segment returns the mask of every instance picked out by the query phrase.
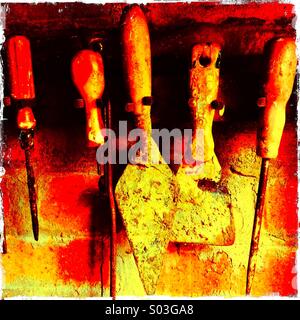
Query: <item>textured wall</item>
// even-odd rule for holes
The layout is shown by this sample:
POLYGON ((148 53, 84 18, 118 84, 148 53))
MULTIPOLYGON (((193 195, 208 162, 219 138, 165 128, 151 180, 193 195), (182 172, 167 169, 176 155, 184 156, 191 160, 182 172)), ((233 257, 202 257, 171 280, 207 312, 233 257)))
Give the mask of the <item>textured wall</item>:
MULTIPOLYGON (((7 36, 21 31, 31 38, 37 98, 33 109, 38 122, 33 158, 38 188, 38 204, 40 223, 40 241, 35 243, 32 236, 23 153, 18 144, 15 123, 15 110, 11 107, 6 108, 3 122, 5 175, 1 184, 3 199, 8 252, 2 256, 4 275, 4 297, 19 296, 46 296, 97 297, 109 295, 109 213, 106 201, 99 196, 94 150, 87 150, 84 137, 85 132, 84 111, 73 109, 73 100, 79 96, 70 80, 70 60, 81 47, 88 34, 103 33, 107 35, 107 68, 113 112, 113 120, 126 119, 124 108, 126 97, 121 71, 121 60, 117 27, 123 5, 90 6, 81 4, 77 6, 51 5, 11 5, 7 17, 7 36)), ((262 74, 262 49, 266 41, 276 35, 293 35, 291 24, 293 16, 292 5, 275 4, 234 6, 230 7, 178 4, 155 4, 146 6, 146 14, 150 23, 153 54, 153 94, 155 99, 152 114, 153 126, 172 128, 189 126, 189 112, 187 103, 188 69, 191 45, 198 40, 221 39, 224 43, 224 54, 221 69, 221 85, 220 96, 227 105, 224 120, 214 125, 215 149, 223 170, 222 182, 230 194, 235 233, 234 244, 227 246, 169 244, 156 294, 172 296, 190 296, 213 295, 240 296, 245 294, 246 272, 260 164, 260 160, 255 153, 257 113, 255 103, 262 74)), ((295 294, 295 264, 297 220, 297 144, 295 116, 296 112, 296 96, 294 92, 287 114, 287 121, 278 159, 272 160, 257 271, 253 287, 253 295, 278 293, 285 296, 295 294)), ((118 225, 117 295, 145 295, 124 227, 119 218, 118 225)), ((123 168, 116 167, 115 180, 120 176, 123 168)), ((211 208, 207 205, 208 215, 211 208)))

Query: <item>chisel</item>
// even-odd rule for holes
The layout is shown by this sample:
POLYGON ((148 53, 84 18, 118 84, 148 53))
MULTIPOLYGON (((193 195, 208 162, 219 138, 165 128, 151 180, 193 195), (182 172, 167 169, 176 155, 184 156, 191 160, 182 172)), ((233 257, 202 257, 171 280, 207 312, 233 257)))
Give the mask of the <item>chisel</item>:
MULTIPOLYGON (((97 100, 102 99, 105 87, 104 68, 103 60, 101 54, 92 50, 86 49, 78 52, 74 57, 71 64, 72 79, 74 83, 85 102, 86 120, 86 130, 88 145, 90 147, 98 147, 104 144, 104 132, 101 130, 104 129, 104 123, 102 117, 100 108, 97 105, 97 100)), ((116 297, 116 214, 112 183, 112 170, 111 165, 109 162, 105 171, 104 164, 98 164, 100 178, 99 183, 103 177, 107 181, 104 192, 106 196, 108 195, 110 205, 112 221, 111 228, 111 247, 110 280, 110 293, 113 299, 116 297)), ((106 119, 105 124, 107 128, 111 128, 111 113, 109 101, 106 110, 106 119)))
POLYGON ((269 164, 270 160, 277 157, 285 122, 285 108, 292 93, 296 70, 297 61, 295 40, 287 38, 279 38, 271 41, 265 48, 265 55, 268 60, 266 64, 267 70, 265 81, 263 88, 263 96, 258 99, 257 105, 261 108, 257 136, 257 153, 262 159, 257 198, 252 235, 250 252, 248 264, 247 274, 246 295, 250 294, 256 267, 259 242, 267 187, 269 164))
POLYGON ((34 79, 33 77, 30 41, 24 36, 13 36, 7 41, 8 65, 11 95, 14 100, 15 99, 18 105, 17 122, 18 127, 20 130, 19 138, 21 147, 25 152, 25 159, 27 174, 27 180, 31 215, 34 238, 37 242, 39 235, 39 231, 36 186, 34 172, 31 162, 31 151, 34 146, 34 140, 33 140, 36 123, 33 112, 31 108, 32 102, 35 97, 34 79))
POLYGON ((100 110, 97 106, 96 101, 102 97, 105 85, 104 76, 104 67, 102 58, 100 54, 91 50, 86 49, 78 52, 74 57, 71 64, 72 78, 75 85, 85 102, 86 120, 86 132, 88 147, 96 147, 104 143, 104 137, 101 131, 104 127, 103 121, 100 110))

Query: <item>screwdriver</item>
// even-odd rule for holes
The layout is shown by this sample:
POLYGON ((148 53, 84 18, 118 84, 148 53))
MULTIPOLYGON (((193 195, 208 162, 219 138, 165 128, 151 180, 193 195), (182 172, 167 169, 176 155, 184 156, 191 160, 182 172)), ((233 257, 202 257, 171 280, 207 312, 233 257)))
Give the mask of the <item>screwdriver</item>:
POLYGON ((31 107, 35 94, 34 81, 32 67, 32 63, 30 41, 24 36, 17 35, 10 38, 7 43, 8 63, 8 69, 10 81, 11 97, 16 100, 18 107, 17 120, 17 124, 20 131, 19 138, 21 148, 25 151, 25 160, 27 175, 27 182, 29 194, 29 199, 32 224, 34 239, 38 242, 39 231, 36 186, 34 172, 31 162, 31 151, 34 146, 34 130, 36 126, 36 121, 31 107))
POLYGON ((257 136, 257 153, 262 159, 254 221, 248 265, 247 274, 246 294, 249 295, 251 291, 254 276, 256 268, 258 248, 266 194, 270 158, 274 160, 277 156, 285 123, 285 108, 292 93, 296 70, 297 61, 296 52, 296 46, 294 40, 289 38, 272 39, 265 49, 266 57, 268 58, 266 80, 263 87, 263 96, 258 99, 257 104, 260 108, 261 106, 257 136))

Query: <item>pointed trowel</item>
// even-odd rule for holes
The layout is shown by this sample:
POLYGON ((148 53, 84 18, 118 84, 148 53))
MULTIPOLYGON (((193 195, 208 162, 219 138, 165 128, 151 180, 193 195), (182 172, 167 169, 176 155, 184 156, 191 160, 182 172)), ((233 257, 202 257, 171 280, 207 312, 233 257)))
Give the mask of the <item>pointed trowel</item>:
POLYGON ((132 162, 128 164, 116 186, 115 193, 117 204, 125 226, 143 285, 147 294, 154 294, 159 277, 165 251, 169 242, 174 212, 174 176, 171 170, 161 157, 159 150, 151 136, 151 118, 150 114, 151 104, 151 57, 149 33, 146 19, 141 9, 137 4, 129 7, 123 15, 121 31, 124 65, 124 72, 130 101, 127 105, 127 111, 133 112, 136 128, 141 129, 143 146, 132 162))

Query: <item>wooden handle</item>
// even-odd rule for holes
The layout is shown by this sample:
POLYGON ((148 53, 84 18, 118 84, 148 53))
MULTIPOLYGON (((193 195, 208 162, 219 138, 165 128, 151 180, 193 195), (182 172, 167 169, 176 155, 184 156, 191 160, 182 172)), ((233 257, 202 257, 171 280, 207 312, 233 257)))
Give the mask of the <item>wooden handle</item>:
POLYGON ((10 81, 10 85, 11 95, 14 99, 23 100, 29 100, 35 98, 35 94, 34 81, 32 67, 32 59, 31 54, 30 41, 24 36, 14 36, 7 40, 8 69, 10 81))
POLYGON ((150 106, 145 105, 145 97, 151 97, 151 55, 149 31, 146 19, 142 10, 137 4, 129 7, 123 15, 121 28, 124 66, 124 72, 127 84, 131 106, 130 109, 136 115, 138 127, 148 132, 151 131, 150 110, 150 106))
POLYGON ((85 102, 86 118, 87 127, 86 127, 88 143, 89 148, 101 145, 104 143, 104 137, 100 130, 104 128, 103 121, 100 110, 96 104, 96 100, 101 98, 103 94, 105 85, 104 76, 104 67, 102 58, 100 54, 91 50, 82 50, 76 54, 72 61, 71 68, 73 81, 85 102))
POLYGON ((285 123, 285 109, 292 92, 295 77, 297 61, 295 40, 291 39, 276 39, 271 42, 268 50, 268 58, 266 83, 264 85, 264 97, 259 99, 259 103, 262 107, 258 130, 257 143, 257 154, 263 158, 276 158, 278 154, 278 151, 285 123))
POLYGON ((198 44, 193 47, 191 61, 192 59, 192 66, 190 70, 190 83, 189 81, 190 94, 189 105, 192 113, 193 119, 194 134, 192 148, 194 159, 199 154, 203 154, 204 158, 204 161, 209 161, 215 156, 214 149, 214 142, 212 132, 212 127, 215 111, 211 104, 213 102, 217 99, 219 83, 219 69, 217 62, 220 52, 220 46, 215 43, 207 43, 203 44, 198 44), (203 135, 203 142, 204 144, 202 153, 195 150, 197 144, 195 133, 196 129, 202 129, 203 135))

